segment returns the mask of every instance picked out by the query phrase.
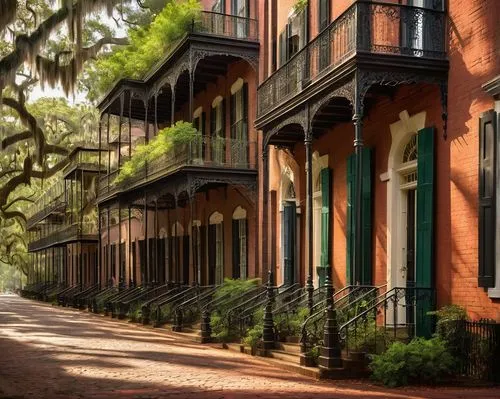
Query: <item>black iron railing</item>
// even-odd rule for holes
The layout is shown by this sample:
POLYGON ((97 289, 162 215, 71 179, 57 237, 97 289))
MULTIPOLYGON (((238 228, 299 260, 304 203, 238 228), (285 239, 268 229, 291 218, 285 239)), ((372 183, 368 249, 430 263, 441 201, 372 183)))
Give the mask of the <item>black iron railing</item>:
POLYGON ((119 174, 118 170, 102 177, 99 184, 99 194, 102 195, 161 178, 170 174, 182 167, 188 166, 209 167, 231 169, 256 169, 256 147, 255 143, 242 140, 216 136, 203 136, 199 135, 187 143, 176 145, 169 151, 160 157, 148 163, 132 176, 118 182, 116 180, 119 174))
POLYGON ((70 225, 62 225, 43 236, 28 243, 28 250, 33 251, 60 244, 70 241, 84 238, 87 239, 93 239, 97 240, 98 231, 97 228, 97 222, 84 222, 82 223, 77 223, 70 225))
POLYGON ((465 376, 493 382, 500 382, 500 324, 493 321, 485 320, 477 321, 457 320, 448 322, 446 328, 449 332, 448 337, 450 349, 459 362, 459 370, 460 374, 465 376))
POLYGON ((446 11, 396 4, 358 0, 287 62, 261 84, 258 90, 258 115, 262 116, 300 92, 309 84, 317 80, 328 71, 336 68, 356 54, 386 54, 439 59, 446 59, 446 11))
POLYGON ((234 15, 225 14, 214 12, 203 11, 198 21, 194 22, 193 26, 191 30, 194 33, 199 33, 223 36, 235 39, 254 41, 258 41, 258 23, 256 19, 247 18, 234 15))

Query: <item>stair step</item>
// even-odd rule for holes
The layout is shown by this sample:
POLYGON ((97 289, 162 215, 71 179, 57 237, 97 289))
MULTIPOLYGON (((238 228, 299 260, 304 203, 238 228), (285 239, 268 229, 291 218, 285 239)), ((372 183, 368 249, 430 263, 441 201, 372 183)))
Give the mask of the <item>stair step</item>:
POLYGON ((285 351, 287 352, 300 354, 301 347, 302 346, 298 343, 280 342, 279 341, 277 345, 279 350, 285 351))
POLYGON ((279 350, 271 350, 270 353, 271 357, 277 359, 284 361, 287 361, 294 364, 300 364, 300 353, 296 353, 279 350))

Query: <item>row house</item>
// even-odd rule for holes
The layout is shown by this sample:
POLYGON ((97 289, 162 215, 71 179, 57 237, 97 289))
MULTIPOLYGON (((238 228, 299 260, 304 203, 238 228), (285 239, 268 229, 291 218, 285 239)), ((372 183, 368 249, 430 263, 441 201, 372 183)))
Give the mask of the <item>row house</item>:
POLYGON ((262 176, 263 209, 262 266, 274 270, 278 283, 301 282, 312 291, 330 272, 335 288, 355 284, 379 286, 388 302, 399 301, 398 311, 393 313, 401 322, 416 325, 419 333, 429 333, 427 312, 432 306, 453 303, 464 306, 474 318, 500 319, 499 285, 500 259, 498 204, 498 85, 500 69, 497 20, 500 10, 496 1, 420 0, 384 1, 314 1, 260 1, 259 23, 262 40, 255 126, 262 138, 263 167, 262 176))
POLYGON ((29 209, 27 214, 28 248, 33 266, 28 277, 28 284, 42 283, 46 285, 75 287, 80 290, 98 284, 98 266, 97 250, 98 236, 98 224, 96 198, 99 169, 99 150, 92 142, 96 143, 96 137, 86 137, 85 143, 76 143, 68 156, 68 163, 59 176, 55 177, 55 183, 46 190, 29 209))
POLYGON ((98 197, 100 238, 99 242, 100 282, 137 286, 149 286, 171 284, 190 285, 194 283, 204 286, 222 284, 225 277, 246 278, 258 275, 258 202, 257 193, 259 150, 258 136, 253 123, 256 117, 256 98, 259 46, 256 4, 243 1, 223 2, 206 2, 199 20, 190 27, 189 31, 142 81, 127 79, 120 80, 98 105, 102 115, 99 144, 108 151, 102 153, 107 172, 100 176, 98 197), (139 145, 150 142, 164 128, 175 125, 179 121, 191 122, 199 133, 199 138, 186 144, 180 144, 153 161, 147 163, 134 176, 122 180, 117 178, 124 163, 132 157, 139 145))

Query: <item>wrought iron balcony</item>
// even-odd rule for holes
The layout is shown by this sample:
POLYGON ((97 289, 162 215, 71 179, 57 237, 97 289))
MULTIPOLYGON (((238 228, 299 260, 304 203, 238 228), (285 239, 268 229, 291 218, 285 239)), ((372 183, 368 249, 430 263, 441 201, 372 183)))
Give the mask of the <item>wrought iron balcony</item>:
POLYGON ((74 153, 70 155, 70 160, 68 165, 64 168, 63 173, 64 178, 69 175, 69 174, 76 170, 83 170, 93 172, 97 172, 100 170, 104 170, 104 167, 99 168, 99 149, 81 148, 77 148, 74 153))
POLYGON ((312 83, 320 80, 334 70, 338 70, 351 59, 358 55, 404 56, 414 60, 421 59, 446 60, 446 11, 404 5, 361 0, 357 1, 287 62, 261 84, 258 90, 258 117, 265 115, 299 93, 312 83))
MULTIPOLYGON (((116 179, 119 174, 119 169, 101 178, 99 186, 99 196, 112 194, 154 181, 188 167, 196 169, 203 168, 222 171, 232 169, 236 170, 240 169, 255 170, 257 165, 257 148, 255 143, 242 139, 235 139, 216 136, 203 136, 199 135, 189 142, 184 144, 174 146, 171 150, 153 161, 148 163, 133 176, 117 183, 116 179)), ((238 131, 242 129, 235 127, 238 131)))
POLYGON ((51 247, 63 245, 67 243, 78 241, 97 241, 98 237, 98 228, 97 221, 87 222, 77 223, 70 225, 61 225, 46 234, 40 236, 39 238, 35 239, 28 243, 28 251, 32 252, 51 247))
POLYGON ((238 16, 213 12, 203 11, 198 21, 194 22, 191 28, 191 33, 198 33, 222 36, 237 39, 251 41, 258 41, 258 23, 256 19, 247 18, 238 16))
POLYGON ((56 212, 60 212, 64 211, 66 204, 64 189, 64 184, 60 182, 51 187, 38 198, 36 202, 31 206, 26 213, 27 219, 27 228, 30 229, 36 224, 43 220, 53 213, 56 212))

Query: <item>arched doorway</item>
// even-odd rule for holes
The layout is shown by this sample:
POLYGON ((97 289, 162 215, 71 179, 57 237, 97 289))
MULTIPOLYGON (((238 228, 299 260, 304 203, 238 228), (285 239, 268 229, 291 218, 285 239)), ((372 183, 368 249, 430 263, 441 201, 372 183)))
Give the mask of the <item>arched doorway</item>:
POLYGON ((248 274, 247 270, 248 266, 247 239, 248 234, 247 213, 246 209, 239 206, 233 211, 232 224, 232 232, 233 264, 233 278, 247 279, 248 274))
POLYGON ((285 168, 282 174, 281 185, 281 243, 283 278, 282 282, 286 285, 294 284, 297 280, 298 275, 297 270, 297 204, 295 188, 293 180, 293 174, 289 168, 285 168))

